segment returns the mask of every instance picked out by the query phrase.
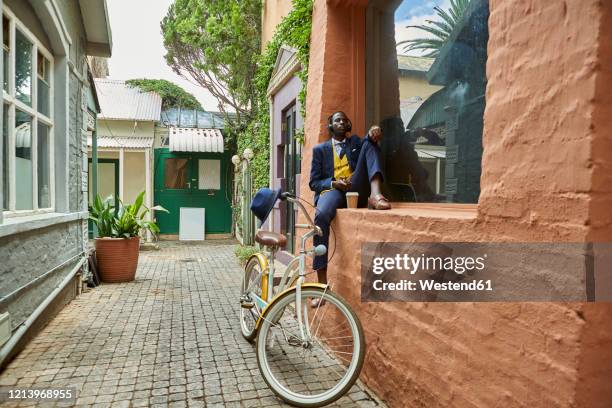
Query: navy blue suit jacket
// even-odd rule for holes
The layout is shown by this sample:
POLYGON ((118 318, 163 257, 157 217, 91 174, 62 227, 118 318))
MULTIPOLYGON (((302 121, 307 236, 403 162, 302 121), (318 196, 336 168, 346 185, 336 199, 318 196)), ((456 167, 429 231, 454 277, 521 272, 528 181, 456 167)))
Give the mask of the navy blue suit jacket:
MULTIPOLYGON (((311 190, 315 192, 314 203, 316 204, 321 192, 327 190, 331 189, 331 183, 334 178, 334 157, 332 139, 317 145, 313 148, 313 153, 309 186, 311 190)), ((347 145, 347 156, 350 168, 353 172, 355 170, 361 149, 363 139, 356 135, 345 138, 347 145)))

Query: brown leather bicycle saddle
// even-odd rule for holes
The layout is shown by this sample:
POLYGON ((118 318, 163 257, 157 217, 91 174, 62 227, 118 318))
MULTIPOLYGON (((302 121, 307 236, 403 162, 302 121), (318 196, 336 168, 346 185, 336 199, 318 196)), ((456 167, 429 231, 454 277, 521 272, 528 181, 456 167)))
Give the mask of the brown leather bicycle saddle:
POLYGON ((278 233, 268 231, 258 230, 255 236, 255 241, 265 246, 273 247, 277 246, 282 248, 286 246, 287 240, 286 236, 278 233))

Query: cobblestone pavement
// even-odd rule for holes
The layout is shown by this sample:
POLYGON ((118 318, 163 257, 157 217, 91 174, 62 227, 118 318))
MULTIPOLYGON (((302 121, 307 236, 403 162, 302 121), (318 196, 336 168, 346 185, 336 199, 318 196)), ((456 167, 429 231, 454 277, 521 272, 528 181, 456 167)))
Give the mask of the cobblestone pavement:
MULTIPOLYGON (((241 272, 233 253, 234 241, 214 241, 201 244, 163 243, 160 251, 142 252, 135 282, 120 284, 106 284, 81 295, 62 310, 58 316, 18 355, 0 376, 0 385, 27 387, 76 386, 78 406, 94 406, 145 407, 149 406, 204 407, 222 406, 233 407, 285 406, 268 388, 259 374, 253 345, 244 340, 240 333, 238 317, 238 301, 241 272)), ((352 407, 373 407, 383 405, 359 382, 333 406, 352 407)))

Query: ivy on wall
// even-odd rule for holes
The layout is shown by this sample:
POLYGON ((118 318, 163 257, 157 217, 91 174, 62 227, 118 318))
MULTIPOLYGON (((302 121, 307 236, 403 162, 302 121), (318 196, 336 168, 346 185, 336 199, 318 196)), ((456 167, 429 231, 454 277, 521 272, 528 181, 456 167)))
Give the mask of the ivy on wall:
POLYGON ((293 6, 292 10, 277 27, 273 37, 267 45, 265 50, 259 58, 257 71, 255 77, 256 96, 253 119, 249 122, 245 130, 239 135, 237 143, 238 152, 242 153, 246 147, 253 149, 255 154, 251 164, 252 178, 254 191, 269 184, 269 129, 270 117, 267 90, 279 50, 282 45, 287 45, 297 50, 296 56, 302 67, 296 74, 303 85, 298 97, 301 108, 302 117, 305 117, 305 106, 311 31, 312 27, 312 18, 313 0, 292 0, 293 6))

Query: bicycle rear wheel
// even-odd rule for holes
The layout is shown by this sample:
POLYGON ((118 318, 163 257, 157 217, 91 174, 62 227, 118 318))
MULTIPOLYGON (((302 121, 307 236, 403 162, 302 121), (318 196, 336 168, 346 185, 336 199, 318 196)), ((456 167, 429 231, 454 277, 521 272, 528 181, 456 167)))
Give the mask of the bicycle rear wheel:
POLYGON ((293 405, 303 407, 318 407, 326 405, 342 397, 356 381, 361 370, 365 352, 365 340, 361 324, 348 304, 341 297, 323 288, 303 287, 300 296, 301 310, 305 329, 308 334, 307 341, 303 342, 297 320, 296 289, 288 292, 272 303, 264 314, 257 338, 257 357, 260 370, 265 381, 276 394, 285 401, 293 405), (325 299, 325 304, 311 309, 311 302, 316 299, 325 299))
POLYGON ((256 324, 261 312, 252 295, 262 296, 262 280, 263 268, 257 257, 253 257, 248 261, 243 275, 242 290, 241 296, 247 296, 254 307, 250 308, 240 307, 241 332, 244 338, 252 343, 257 335, 256 324))

